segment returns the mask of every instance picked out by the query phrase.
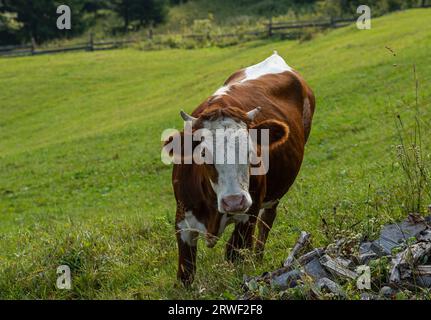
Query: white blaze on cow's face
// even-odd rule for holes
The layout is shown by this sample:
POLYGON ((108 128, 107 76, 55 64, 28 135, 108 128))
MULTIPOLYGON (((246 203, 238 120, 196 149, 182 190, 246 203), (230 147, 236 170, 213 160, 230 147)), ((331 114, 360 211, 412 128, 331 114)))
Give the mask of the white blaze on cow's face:
POLYGON ((210 181, 217 198, 218 211, 222 213, 234 214, 239 213, 244 213, 250 208, 252 201, 249 191, 249 182, 250 178, 247 136, 247 125, 242 122, 238 122, 230 118, 222 118, 212 121, 203 121, 203 127, 210 131, 213 137, 213 159, 214 167, 217 172, 217 181, 210 181))

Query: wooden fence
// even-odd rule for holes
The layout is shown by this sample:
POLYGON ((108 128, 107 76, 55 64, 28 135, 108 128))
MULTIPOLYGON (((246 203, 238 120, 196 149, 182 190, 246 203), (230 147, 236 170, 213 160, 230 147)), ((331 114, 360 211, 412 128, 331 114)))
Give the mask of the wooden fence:
POLYGON ((299 21, 285 22, 277 22, 273 23, 271 20, 267 25, 268 31, 268 36, 272 36, 275 34, 285 34, 287 33, 282 31, 287 30, 295 29, 314 28, 336 28, 345 26, 350 24, 353 22, 357 21, 357 18, 328 18, 330 19, 318 20, 299 21))
POLYGON ((0 56, 19 56, 34 55, 49 54, 65 52, 76 51, 92 51, 107 50, 119 48, 131 43, 137 42, 137 40, 117 40, 101 41, 95 42, 91 36, 88 43, 75 44, 71 46, 58 47, 50 48, 38 48, 34 45, 5 46, 0 46, 0 56))

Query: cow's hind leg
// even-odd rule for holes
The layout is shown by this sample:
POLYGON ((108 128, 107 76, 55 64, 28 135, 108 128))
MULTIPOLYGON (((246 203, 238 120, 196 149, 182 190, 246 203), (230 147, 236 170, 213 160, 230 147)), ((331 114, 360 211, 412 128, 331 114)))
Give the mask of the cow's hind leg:
POLYGON ((271 229, 276 216, 277 211, 276 211, 278 203, 269 208, 261 209, 260 216, 259 214, 257 225, 258 223, 258 237, 256 242, 255 251, 257 255, 258 259, 263 259, 264 249, 269 233, 271 229))
POLYGON ((249 221, 242 223, 237 223, 233 232, 226 246, 226 259, 233 262, 241 258, 241 249, 252 249, 253 245, 253 236, 255 228, 256 220, 256 216, 250 216, 249 221))

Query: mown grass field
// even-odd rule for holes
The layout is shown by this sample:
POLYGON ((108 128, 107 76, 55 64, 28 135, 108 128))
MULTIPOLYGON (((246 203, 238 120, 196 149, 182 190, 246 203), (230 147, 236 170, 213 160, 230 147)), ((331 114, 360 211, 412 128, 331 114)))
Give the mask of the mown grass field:
MULTIPOLYGON (((315 245, 326 245, 343 229, 372 236, 383 223, 406 216, 403 201, 407 196, 399 186, 403 176, 395 154, 396 138, 395 117, 399 113, 407 126, 413 122, 415 94, 413 67, 415 63, 419 82, 419 99, 426 160, 430 160, 431 36, 431 10, 423 9, 397 13, 373 20, 372 30, 360 31, 353 26, 329 32, 305 43, 293 41, 259 41, 222 49, 176 50, 145 52, 133 49, 101 52, 53 55, 0 60, 0 298, 103 299, 232 298, 241 293, 242 274, 257 274, 278 267, 287 255, 300 230, 312 232, 315 245), (171 187, 171 169, 160 161, 160 135, 165 128, 181 128, 180 108, 190 111, 222 84, 233 71, 258 62, 270 55, 276 49, 292 67, 300 71, 314 89, 317 99, 317 111, 302 170, 294 186, 284 199, 270 237, 263 264, 255 264, 251 259, 235 266, 225 262, 223 251, 228 232, 213 250, 199 243, 197 280, 191 289, 185 290, 176 282, 177 255, 174 228, 175 204, 171 187), (56 268, 64 263, 72 269, 72 290, 56 290, 56 268)), ((422 211, 431 199, 426 197, 422 211)))

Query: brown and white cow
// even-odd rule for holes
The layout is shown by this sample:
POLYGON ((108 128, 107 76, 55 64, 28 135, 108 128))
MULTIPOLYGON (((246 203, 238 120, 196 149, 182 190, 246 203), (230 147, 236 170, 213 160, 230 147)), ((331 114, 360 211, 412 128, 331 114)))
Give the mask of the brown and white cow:
POLYGON ((196 268, 196 257, 198 234, 205 236, 207 246, 213 247, 228 224, 235 223, 235 228, 226 246, 226 258, 232 261, 241 256, 238 249, 252 248, 254 231, 257 223, 258 233, 255 248, 257 255, 262 257, 264 246, 276 215, 276 211, 279 201, 292 185, 300 169, 304 153, 304 147, 310 133, 315 104, 313 92, 299 74, 294 70, 276 53, 259 64, 243 69, 230 76, 223 86, 199 106, 195 110, 191 115, 181 112, 182 119, 192 122, 194 130, 203 128, 213 132, 220 128, 234 130, 269 129, 269 164, 267 173, 263 175, 250 175, 251 163, 217 164, 174 164, 172 179, 177 206, 175 225, 179 252, 178 277, 186 286, 193 281, 196 268))

